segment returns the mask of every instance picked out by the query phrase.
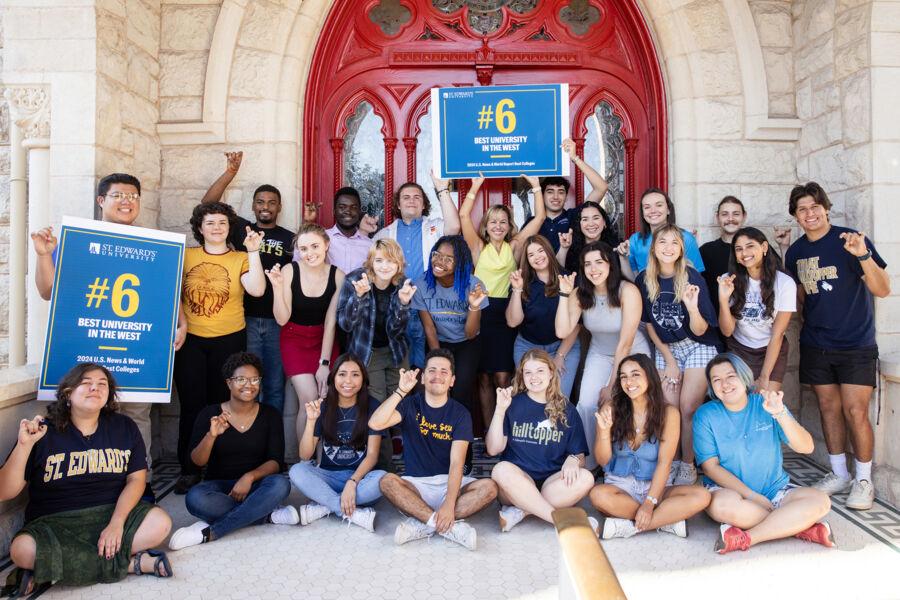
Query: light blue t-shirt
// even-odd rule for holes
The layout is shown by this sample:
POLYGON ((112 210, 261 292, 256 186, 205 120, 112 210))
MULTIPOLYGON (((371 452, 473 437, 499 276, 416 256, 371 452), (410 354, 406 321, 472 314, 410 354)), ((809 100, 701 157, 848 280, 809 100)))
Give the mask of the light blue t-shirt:
POLYGON ((406 260, 405 275, 414 281, 423 275, 425 267, 422 263, 422 224, 421 219, 415 219, 408 225, 401 220, 397 221, 397 229, 396 240, 402 249, 406 260))
MULTIPOLYGON (((783 467, 782 443, 788 443, 782 427, 763 407, 763 396, 750 393, 746 407, 738 412, 729 411, 720 400, 709 401, 697 409, 693 418, 693 446, 698 465, 716 456, 720 465, 739 479, 752 490, 772 500, 780 489, 789 483, 789 478, 783 467)), ((711 480, 704 476, 704 483, 715 484, 711 480)))
MULTIPOLYGON (((434 289, 429 289, 424 277, 420 277, 415 283, 417 289, 411 303, 411 309, 419 311, 425 311, 429 313, 435 325, 439 341, 443 342, 458 343, 466 340, 465 325, 468 314, 468 304, 467 295, 460 300, 454 287, 444 287, 437 281, 434 289)), ((478 284, 484 285, 477 277, 471 276, 468 289, 466 295, 478 284)), ((486 297, 481 306, 482 310, 487 307, 489 303, 486 297)))
MULTIPOLYGON (((642 238, 640 232, 634 232, 629 239, 629 255, 628 259, 632 270, 636 275, 645 269, 647 265, 650 247, 652 240, 652 234, 648 234, 645 238, 642 238)), ((684 238, 685 250, 685 255, 693 268, 697 271, 702 273, 705 269, 696 239, 691 232, 681 229, 684 238)))

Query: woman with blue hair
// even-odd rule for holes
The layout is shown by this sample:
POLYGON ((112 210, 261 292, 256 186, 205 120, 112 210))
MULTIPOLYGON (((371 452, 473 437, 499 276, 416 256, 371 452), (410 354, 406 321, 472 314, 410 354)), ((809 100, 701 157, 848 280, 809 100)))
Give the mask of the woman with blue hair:
POLYGON ((416 284, 416 292, 412 301, 412 309, 417 310, 422 322, 426 337, 427 349, 445 348, 453 352, 455 363, 455 382, 451 389, 451 397, 464 405, 471 413, 473 388, 476 378, 480 355, 479 348, 475 340, 481 326, 481 310, 488 306, 487 292, 481 281, 473 275, 474 268, 471 253, 463 236, 442 236, 435 244, 430 255, 430 263, 423 277, 416 284))
POLYGON ((713 495, 707 511, 713 520, 722 523, 715 549, 720 555, 737 550, 747 550, 758 543, 792 536, 833 548, 835 544, 828 522, 820 521, 830 510, 830 500, 825 493, 813 488, 792 485, 783 467, 782 442, 795 451, 806 455, 813 451, 813 437, 794 418, 783 402, 783 392, 764 389, 757 393, 753 387, 753 373, 744 361, 731 352, 717 355, 707 364, 706 373, 711 401, 700 407, 693 417, 693 442, 696 458, 704 473, 703 483, 713 495))

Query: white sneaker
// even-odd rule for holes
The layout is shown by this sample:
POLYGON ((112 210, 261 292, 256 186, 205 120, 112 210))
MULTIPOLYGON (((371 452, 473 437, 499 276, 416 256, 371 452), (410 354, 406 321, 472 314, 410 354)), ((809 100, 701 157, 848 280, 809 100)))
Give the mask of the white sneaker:
POLYGON ((684 462, 680 462, 672 485, 693 485, 697 479, 697 471, 695 467, 692 463, 684 462))
POLYGON ((601 539, 626 538, 633 536, 639 532, 631 520, 619 518, 606 518, 603 525, 601 539))
POLYGON ((300 520, 297 510, 291 504, 286 506, 280 506, 272 511, 270 515, 270 520, 273 524, 290 525, 296 525, 300 520))
POLYGON ((371 508, 356 508, 352 514, 347 518, 351 524, 352 523, 374 534, 374 519, 377 512, 371 508))
POLYGON ((685 539, 688 535, 687 524, 685 520, 682 520, 677 522, 657 528, 657 531, 672 534, 685 539))
POLYGON ((301 525, 307 525, 330 514, 331 510, 324 506, 314 503, 309 503, 300 507, 300 511, 299 518, 301 525))
POLYGON ((474 528, 463 520, 457 520, 449 530, 440 534, 443 537, 461 545, 469 550, 474 551, 476 547, 477 536, 474 528))
POLYGON ((667 481, 674 481, 678 474, 682 462, 677 460, 673 460, 670 466, 670 470, 669 475, 667 481))
POLYGON ((855 510, 868 510, 872 508, 875 496, 873 484, 867 480, 855 480, 852 484, 850 492, 846 501, 846 507, 855 510))
POLYGON ((435 529, 410 516, 400 523, 395 530, 394 540, 397 545, 401 545, 411 541, 430 537, 434 534, 435 529))
POLYGON ((509 505, 511 506, 501 506, 499 513, 499 522, 501 532, 507 532, 524 519, 526 513, 517 507, 509 505))
POLYGON ((202 544, 204 541, 202 530, 210 526, 205 521, 199 521, 189 526, 180 528, 173 533, 169 542, 169 546, 171 550, 177 550, 196 545, 202 544))
POLYGON ((592 516, 588 517, 589 524, 595 536, 595 537, 599 537, 601 532, 598 520, 592 516))
POLYGON ((847 490, 853 483, 853 479, 845 479, 838 476, 830 470, 824 477, 811 486, 814 488, 820 490, 830 496, 847 490))

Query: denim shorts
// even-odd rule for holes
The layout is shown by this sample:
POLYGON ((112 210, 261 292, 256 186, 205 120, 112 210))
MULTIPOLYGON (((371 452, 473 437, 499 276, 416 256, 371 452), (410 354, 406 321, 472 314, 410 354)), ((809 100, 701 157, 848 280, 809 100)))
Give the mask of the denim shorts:
MULTIPOLYGON (((791 492, 799 487, 794 484, 788 483, 777 491, 774 497, 770 501, 773 507, 777 509, 791 492)), ((713 483, 704 482, 703 486, 711 493, 725 488, 713 483)))
MULTIPOLYGON (((699 343, 689 338, 677 342, 666 344, 673 355, 680 371, 684 371, 691 368, 705 368, 710 361, 717 356, 718 351, 715 347, 699 343)), ((655 360, 657 369, 661 371, 665 369, 666 365, 664 356, 658 350, 655 354, 655 360)))
MULTIPOLYGON (((641 504, 646 500, 652 481, 653 480, 638 480, 632 475, 622 477, 607 473, 604 477, 604 483, 618 488, 627 493, 637 502, 641 504)), ((666 482, 666 487, 672 486, 674 473, 670 473, 670 475, 666 482)))

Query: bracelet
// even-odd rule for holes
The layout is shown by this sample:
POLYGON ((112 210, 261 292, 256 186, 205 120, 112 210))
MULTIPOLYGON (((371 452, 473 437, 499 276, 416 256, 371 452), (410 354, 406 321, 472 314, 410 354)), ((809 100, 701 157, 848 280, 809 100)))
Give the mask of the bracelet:
POLYGON ((511 291, 520 293, 523 292, 523 288, 519 288, 511 287, 511 291))
POLYGON ((474 312, 478 312, 482 309, 479 307, 473 308, 470 306, 468 306, 468 310, 474 312))
POLYGON ((537 193, 542 191, 542 188, 539 186, 535 187, 532 187, 531 190, 533 193, 537 193))
POLYGON ((777 419, 784 416, 789 413, 786 407, 783 407, 782 411, 781 411, 777 414, 772 415, 774 419, 777 419))
POLYGON ((570 294, 569 292, 563 292, 561 291, 557 293, 560 297, 567 298, 571 295, 570 294))
POLYGON ((351 478, 348 479, 348 482, 352 481, 355 485, 358 485, 358 481, 351 477, 351 478))
POLYGON ((869 250, 865 254, 857 257, 857 258, 859 262, 863 262, 871 258, 872 256, 872 252, 873 251, 869 250))
POLYGON ((449 188, 444 188, 439 190, 435 189, 436 194, 438 194, 449 191, 449 188))
POLYGON ((648 494, 646 497, 646 500, 648 500, 655 506, 659 505, 658 504, 658 499, 648 494))
POLYGON ((248 249, 247 253, 249 254, 254 253, 258 253, 261 251, 258 249, 257 250, 249 251, 248 249))

